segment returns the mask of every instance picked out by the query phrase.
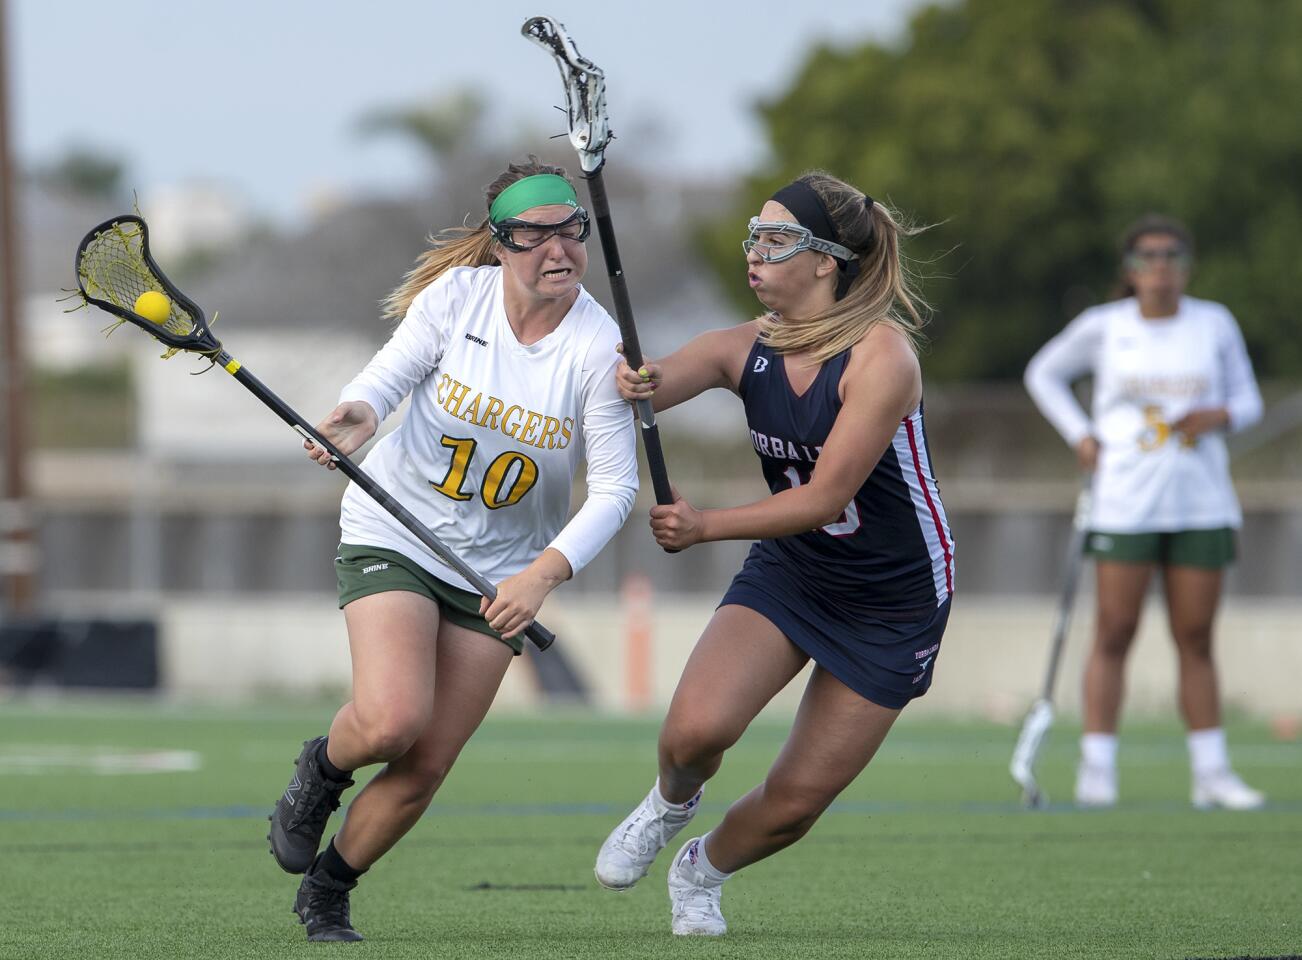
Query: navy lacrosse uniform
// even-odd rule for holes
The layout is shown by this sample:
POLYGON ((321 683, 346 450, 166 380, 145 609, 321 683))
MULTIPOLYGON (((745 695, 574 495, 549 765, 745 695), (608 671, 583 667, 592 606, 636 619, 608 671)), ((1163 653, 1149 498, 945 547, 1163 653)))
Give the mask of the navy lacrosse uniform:
MULTIPOLYGON (((837 522, 809 532, 757 542, 720 603, 746 606, 764 615, 816 663, 865 698, 889 708, 900 708, 929 688, 953 592, 953 542, 931 466, 920 404, 898 427, 891 443, 837 522)), ((847 350, 824 363, 807 391, 798 397, 789 384, 782 356, 756 340, 739 383, 752 441, 771 492, 776 493, 808 482, 841 406, 838 387, 851 353, 847 350)))

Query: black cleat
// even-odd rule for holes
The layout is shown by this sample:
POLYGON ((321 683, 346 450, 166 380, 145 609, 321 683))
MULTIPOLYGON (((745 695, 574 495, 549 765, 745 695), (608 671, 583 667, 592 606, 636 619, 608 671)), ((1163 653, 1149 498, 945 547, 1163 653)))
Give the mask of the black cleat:
POLYGON ((294 911, 306 928, 308 942, 331 942, 360 941, 365 938, 351 926, 350 917, 349 892, 357 885, 357 881, 342 884, 322 871, 305 873, 295 898, 294 911))
POLYGON ((297 761, 294 775, 269 818, 271 822, 268 838, 273 855, 282 869, 293 874, 303 874, 315 859, 329 815, 340 806, 339 798, 343 791, 354 784, 352 780, 336 782, 326 778, 317 760, 317 750, 325 736, 305 742, 297 761))

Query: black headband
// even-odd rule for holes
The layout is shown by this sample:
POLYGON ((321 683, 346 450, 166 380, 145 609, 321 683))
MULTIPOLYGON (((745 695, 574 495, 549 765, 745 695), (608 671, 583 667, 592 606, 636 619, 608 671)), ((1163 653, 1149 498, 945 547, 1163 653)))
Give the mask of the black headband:
MULTIPOLYGON (((770 199, 786 208, 800 224, 810 230, 815 237, 844 245, 833 221, 820 195, 806 180, 796 180, 777 191, 770 199)), ((836 299, 843 297, 859 272, 859 262, 857 257, 849 262, 837 260, 841 265, 836 299)), ((875 202, 872 197, 865 194, 863 203, 869 214, 869 244, 873 236, 871 211, 875 202)))
POLYGON ((836 243, 841 242, 834 223, 822 199, 814 189, 805 181, 797 180, 780 189, 771 197, 772 201, 781 204, 794 216, 800 224, 810 230, 815 237, 836 243))

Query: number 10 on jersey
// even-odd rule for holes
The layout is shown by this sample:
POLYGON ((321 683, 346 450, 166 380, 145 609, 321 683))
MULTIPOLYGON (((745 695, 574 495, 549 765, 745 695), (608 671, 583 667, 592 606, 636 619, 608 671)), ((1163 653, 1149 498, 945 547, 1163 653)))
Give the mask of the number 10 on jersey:
MULTIPOLYGON (((531 458, 517 451, 506 451, 496 457, 485 472, 483 484, 479 492, 483 502, 488 509, 498 509, 518 503, 536 483, 538 476, 538 466, 531 458)), ((452 459, 447 475, 439 482, 430 481, 431 488, 455 501, 470 501, 475 494, 464 489, 465 479, 477 445, 476 440, 468 438, 455 438, 444 436, 440 441, 443 446, 452 449, 452 459)))

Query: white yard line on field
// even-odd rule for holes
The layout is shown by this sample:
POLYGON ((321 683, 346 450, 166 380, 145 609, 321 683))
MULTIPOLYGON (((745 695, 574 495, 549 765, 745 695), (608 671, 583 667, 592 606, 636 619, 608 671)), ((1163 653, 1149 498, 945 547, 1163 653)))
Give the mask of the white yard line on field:
POLYGON ((200 753, 187 750, 131 749, 103 746, 44 744, 7 744, 0 747, 0 775, 26 774, 33 775, 89 772, 98 775, 138 774, 198 771, 201 766, 200 753))

